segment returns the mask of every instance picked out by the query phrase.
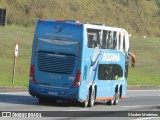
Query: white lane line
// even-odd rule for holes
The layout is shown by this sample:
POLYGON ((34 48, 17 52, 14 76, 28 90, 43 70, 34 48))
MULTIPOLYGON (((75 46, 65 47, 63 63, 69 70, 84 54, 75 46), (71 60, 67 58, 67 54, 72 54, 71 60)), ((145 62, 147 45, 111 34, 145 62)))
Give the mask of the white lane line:
POLYGON ((155 89, 157 90, 127 90, 127 91, 131 92, 134 91, 132 92, 136 91, 140 91, 144 92, 149 91, 160 91, 160 89, 155 89))
POLYGON ((64 110, 67 111, 87 111, 91 109, 77 109, 75 110, 64 110))
POLYGON ((0 93, 0 95, 24 95, 28 94, 29 96, 29 93, 27 92, 3 92, 5 93, 0 93))
POLYGON ((146 120, 157 119, 159 117, 146 117, 148 118, 144 118, 132 119, 133 120, 146 120))
POLYGON ((132 108, 139 107, 146 107, 155 106, 159 106, 160 104, 156 104, 152 105, 139 105, 127 106, 120 106, 123 107, 134 107, 132 108))
POLYGON ((137 107, 147 106, 145 105, 134 105, 132 106, 121 106, 124 107, 134 107, 132 108, 137 107))
POLYGON ((125 96, 127 98, 131 96, 125 96))

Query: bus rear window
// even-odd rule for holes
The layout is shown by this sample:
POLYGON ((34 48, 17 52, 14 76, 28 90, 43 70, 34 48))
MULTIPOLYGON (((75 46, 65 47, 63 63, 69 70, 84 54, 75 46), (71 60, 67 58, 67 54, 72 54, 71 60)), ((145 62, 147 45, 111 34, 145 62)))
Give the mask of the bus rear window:
POLYGON ((99 64, 98 71, 98 79, 101 80, 117 80, 120 79, 118 80, 122 79, 123 75, 123 71, 121 66, 117 64, 99 64))

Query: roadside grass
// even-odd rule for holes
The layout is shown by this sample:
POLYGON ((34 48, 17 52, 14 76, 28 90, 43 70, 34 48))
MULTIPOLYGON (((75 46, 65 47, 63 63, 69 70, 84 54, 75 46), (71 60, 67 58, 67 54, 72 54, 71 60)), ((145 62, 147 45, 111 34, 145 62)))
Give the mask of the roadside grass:
MULTIPOLYGON (((30 65, 31 49, 35 26, 26 28, 26 27, 11 25, 13 26, 0 27, 0 86, 10 86, 27 87, 28 85, 29 75, 30 65), (13 60, 13 55, 15 43, 19 43, 19 54, 17 60, 16 69, 15 82, 16 83, 12 84, 13 60)), ((135 36, 134 36, 130 38, 130 51, 134 53, 136 55, 137 61, 135 68, 129 68, 128 83, 129 86, 160 86, 160 52, 159 54, 160 49, 159 44, 160 46, 160 38, 153 38, 148 37, 146 38, 135 36)))
POLYGON ((160 42, 160 38, 154 38, 146 37, 148 38, 138 37, 131 37, 130 42, 130 51, 134 53, 136 55, 137 61, 135 68, 130 68, 129 70, 128 85, 137 85, 142 86, 140 85, 151 86, 160 86, 160 50, 160 46, 159 48, 160 42))
POLYGON ((30 61, 31 49, 34 31, 34 28, 27 28, 19 26, 11 25, 13 26, 0 27, 0 86, 16 86, 27 87, 28 85, 29 73, 30 61), (16 66, 15 82, 16 83, 12 84, 13 64, 13 60, 14 47, 17 42, 19 45, 19 51, 16 66))

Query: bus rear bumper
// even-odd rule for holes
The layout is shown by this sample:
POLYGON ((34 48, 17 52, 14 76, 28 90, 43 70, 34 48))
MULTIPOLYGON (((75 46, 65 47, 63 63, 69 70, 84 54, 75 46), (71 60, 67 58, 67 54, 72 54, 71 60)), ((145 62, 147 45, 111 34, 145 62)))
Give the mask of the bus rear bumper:
POLYGON ((35 97, 50 97, 56 99, 66 100, 68 99, 72 100, 76 100, 80 99, 78 97, 79 95, 78 88, 62 89, 61 87, 61 89, 50 87, 42 86, 36 85, 38 84, 29 83, 29 91, 30 95, 34 96, 35 97))

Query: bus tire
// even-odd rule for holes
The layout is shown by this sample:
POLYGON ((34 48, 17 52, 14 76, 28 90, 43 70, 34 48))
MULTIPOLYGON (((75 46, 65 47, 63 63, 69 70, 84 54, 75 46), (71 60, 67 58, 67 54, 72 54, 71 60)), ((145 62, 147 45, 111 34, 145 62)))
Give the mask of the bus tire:
POLYGON ((83 107, 87 107, 88 105, 88 101, 89 103, 88 98, 89 100, 89 95, 87 95, 87 99, 85 101, 81 102, 80 101, 80 106, 83 107))
POLYGON ((115 96, 114 105, 117 105, 119 101, 119 93, 115 93, 115 96))
POLYGON ((90 89, 89 98, 89 102, 88 106, 91 107, 95 106, 94 105, 95 99, 95 91, 94 88, 92 92, 90 89))
POLYGON ((86 107, 88 106, 88 100, 85 101, 81 102, 80 101, 80 106, 85 108, 86 107))
POLYGON ((107 105, 112 105, 110 106, 114 105, 115 99, 115 94, 112 99, 107 102, 107 105))
POLYGON ((87 107, 88 105, 88 100, 83 102, 83 107, 87 107))

